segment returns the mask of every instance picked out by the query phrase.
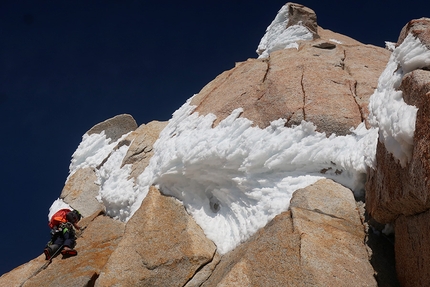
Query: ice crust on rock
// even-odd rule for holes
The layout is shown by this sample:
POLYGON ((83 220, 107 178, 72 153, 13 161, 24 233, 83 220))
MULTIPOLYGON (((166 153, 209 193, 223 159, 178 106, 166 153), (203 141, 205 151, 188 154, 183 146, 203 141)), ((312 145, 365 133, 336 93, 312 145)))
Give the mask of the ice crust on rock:
POLYGON ((403 168, 412 157, 413 139, 417 111, 417 107, 406 104, 403 99, 403 93, 398 89, 405 74, 419 68, 425 67, 430 65, 430 51, 420 41, 410 33, 399 46, 394 49, 386 67, 379 79, 377 88, 369 101, 369 122, 375 127, 379 128, 379 140, 384 144, 386 148, 400 163, 403 168))
POLYGON ((137 179, 136 183, 128 179, 130 168, 127 164, 121 168, 121 163, 126 153, 125 146, 113 152, 98 173, 101 188, 99 198, 106 206, 108 215, 126 222, 140 206, 151 185, 156 184, 164 194, 173 196, 181 201, 210 239, 214 241, 220 253, 226 253, 246 239, 278 214, 288 209, 291 196, 294 191, 307 186, 322 178, 332 178, 354 190, 358 194, 362 192, 367 167, 372 166, 376 145, 377 129, 367 130, 363 124, 356 128, 351 135, 338 137, 334 135, 328 137, 323 133, 316 132, 313 123, 305 122, 298 126, 287 128, 283 119, 272 122, 270 126, 264 129, 252 126, 252 122, 245 118, 240 118, 241 109, 237 109, 217 126, 213 128, 214 115, 199 116, 189 104, 190 98, 181 108, 176 111, 154 146, 154 154, 150 161, 149 165, 137 179))
POLYGON ((124 135, 115 142, 110 143, 110 138, 107 138, 104 131, 100 133, 96 133, 89 135, 86 133, 83 135, 82 140, 77 149, 72 156, 71 163, 69 167, 69 174, 68 178, 70 178, 78 169, 86 167, 90 167, 94 168, 100 164, 106 159, 113 150, 113 149, 118 143, 120 141, 126 137, 129 133, 124 135))
POLYGON ((297 42, 301 40, 313 40, 313 35, 305 26, 298 24, 287 27, 289 20, 289 4, 286 4, 279 10, 275 18, 269 26, 267 27, 265 35, 262 38, 259 44, 256 52, 260 56, 257 58, 268 58, 270 53, 279 50, 290 48, 298 48, 297 42))

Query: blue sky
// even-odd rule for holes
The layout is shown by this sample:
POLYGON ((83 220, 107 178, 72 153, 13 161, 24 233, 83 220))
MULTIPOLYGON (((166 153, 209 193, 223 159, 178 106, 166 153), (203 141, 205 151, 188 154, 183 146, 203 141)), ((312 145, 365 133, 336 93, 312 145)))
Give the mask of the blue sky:
MULTIPOLYGON (((265 30, 285 1, 268 0, 172 1, 57 1, 8 0, 0 2, 0 118, 1 126, 0 157, 0 181, 1 191, 0 212, 2 231, 0 235, 0 275, 40 255, 49 237, 47 222, 48 207, 60 194, 67 176, 71 156, 81 140, 81 136, 94 125, 113 116, 124 113, 132 114, 139 125, 154 120, 165 120, 191 96, 223 71, 233 68, 235 63, 258 56, 255 51, 265 30)), ((352 1, 325 1, 310 0, 298 2, 313 9, 317 13, 319 26, 344 34, 364 43, 383 46, 385 40, 396 42, 401 29, 409 20, 430 15, 430 5, 417 0, 407 2, 378 0, 352 1)))

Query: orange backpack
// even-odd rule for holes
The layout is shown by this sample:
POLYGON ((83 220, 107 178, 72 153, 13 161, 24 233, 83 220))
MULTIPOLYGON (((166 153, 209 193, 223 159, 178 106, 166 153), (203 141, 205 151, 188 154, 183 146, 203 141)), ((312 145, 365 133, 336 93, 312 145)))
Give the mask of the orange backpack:
POLYGON ((61 209, 54 214, 48 224, 51 229, 60 224, 63 223, 67 222, 66 216, 67 214, 68 213, 72 211, 68 209, 61 209))

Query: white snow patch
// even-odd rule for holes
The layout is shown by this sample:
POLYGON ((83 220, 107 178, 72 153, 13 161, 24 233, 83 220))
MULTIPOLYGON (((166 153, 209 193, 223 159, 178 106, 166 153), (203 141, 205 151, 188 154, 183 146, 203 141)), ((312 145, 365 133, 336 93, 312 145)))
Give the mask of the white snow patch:
POLYGON ((131 216, 130 211, 130 206, 136 201, 137 191, 136 193, 137 186, 134 185, 133 179, 129 179, 131 168, 131 164, 127 164, 121 167, 124 158, 128 150, 128 146, 124 145, 112 152, 110 156, 100 169, 96 171, 98 179, 97 183, 100 187, 99 196, 96 198, 105 205, 107 214, 113 218, 123 221, 125 221, 131 216))
POLYGON ((269 26, 267 27, 265 35, 262 38, 258 46, 257 53, 260 56, 257 58, 266 58, 274 51, 291 48, 298 48, 297 42, 301 40, 313 40, 313 35, 307 28, 300 24, 289 26, 291 27, 286 28, 288 24, 289 20, 288 16, 289 12, 288 13, 290 3, 288 3, 281 8, 278 12, 275 18, 269 26))
POLYGON ((392 52, 393 51, 394 51, 396 47, 396 43, 387 41, 385 41, 385 48, 392 52))
POLYGON ((419 68, 425 67, 430 65, 430 52, 419 40, 410 34, 405 39, 402 44, 395 48, 384 71, 380 76, 377 88, 371 97, 369 103, 369 120, 373 127, 379 127, 379 140, 384 144, 386 148, 400 163, 403 168, 412 156, 413 138, 415 127, 417 108, 406 104, 403 99, 402 91, 397 90, 401 83, 403 76, 407 73, 419 68))
POLYGON ((101 133, 88 135, 87 133, 83 135, 82 140, 77 149, 72 156, 71 163, 69 167, 69 175, 66 181, 80 168, 90 167, 94 168, 107 158, 117 144, 129 134, 129 133, 123 135, 121 138, 114 142, 110 142, 111 140, 110 138, 106 138, 105 132, 103 130, 101 133))
POLYGON ((73 209, 69 204, 65 203, 62 199, 58 198, 58 199, 54 201, 49 209, 48 217, 48 221, 50 221, 53 215, 58 211, 62 209, 68 209, 73 210, 73 209))

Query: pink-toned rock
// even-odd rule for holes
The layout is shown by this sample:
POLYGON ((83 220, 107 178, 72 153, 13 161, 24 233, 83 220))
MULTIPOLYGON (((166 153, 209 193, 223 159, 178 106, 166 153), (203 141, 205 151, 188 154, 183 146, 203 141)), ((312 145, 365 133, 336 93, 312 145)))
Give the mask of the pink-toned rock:
POLYGON ((130 176, 131 177, 135 178, 142 173, 149 163, 149 161, 153 154, 153 146, 155 142, 158 138, 160 133, 164 128, 168 124, 166 122, 153 121, 145 125, 142 125, 125 138, 124 141, 127 141, 131 143, 125 156, 122 163, 122 167, 126 164, 132 164, 130 176))
POLYGON ((80 213, 85 217, 89 216, 95 212, 100 209, 104 209, 104 207, 96 198, 99 192, 100 187, 96 184, 97 178, 95 171, 91 168, 88 167, 79 169, 68 179, 64 187, 60 196, 63 200, 75 209, 79 210, 80 213))
POLYGON ((35 274, 39 273, 41 269, 46 263, 44 254, 14 269, 7 273, 3 274, 0 278, 0 287, 22 286, 25 282, 35 274))
POLYGON ((428 49, 430 49, 430 18, 419 18, 421 19, 417 19, 409 21, 403 28, 400 33, 397 43, 397 45, 400 45, 409 33, 418 38, 427 48, 428 49))
MULTIPOLYGON (((223 73, 203 88, 190 103, 197 106, 196 111, 202 114, 214 113, 217 117, 215 125, 225 118, 236 108, 243 108, 242 117, 248 118, 261 128, 267 127, 271 121, 281 118, 287 119, 287 126, 300 124, 303 119, 314 123, 319 131, 341 135, 348 134, 351 127, 355 127, 367 117, 368 113, 367 106, 369 98, 377 84, 378 77, 383 70, 391 52, 384 49, 359 43, 344 45, 325 38, 321 38, 313 41, 301 42, 299 49, 289 49, 281 50, 271 53, 268 59, 252 59, 236 64, 236 67, 223 73)), ((336 36, 331 31, 324 30, 326 36, 336 36)))
POLYGON ((374 271, 369 262, 367 250, 364 242, 365 234, 355 202, 352 191, 330 180, 321 180, 313 185, 295 192, 291 201, 291 211, 280 214, 247 241, 222 257, 220 262, 211 276, 202 286, 206 287, 217 286, 351 286, 351 281, 356 286, 377 286, 374 276, 374 271))
POLYGON ((288 24, 286 28, 295 25, 301 25, 307 28, 314 36, 314 38, 319 38, 318 32, 317 17, 315 12, 311 9, 303 5, 289 2, 288 4, 289 10, 288 20, 289 18, 288 24))
POLYGON ((369 261, 369 255, 364 242, 366 234, 358 211, 352 191, 330 180, 321 180, 314 184, 295 192, 290 204, 295 232, 300 233, 300 264, 308 270, 319 286, 350 286, 350 282, 354 282, 354 286, 378 286, 374 277, 374 271, 369 261))
POLYGON ((323 39, 328 40, 333 43, 335 44, 339 42, 343 45, 349 45, 347 46, 356 45, 362 45, 362 43, 352 38, 345 35, 334 32, 328 29, 325 29, 319 26, 318 27, 318 35, 323 39))
POLYGON ((235 249, 222 257, 220 262, 215 269, 213 273, 201 287, 221 286, 226 287, 243 286, 241 287, 260 286, 306 286, 303 282, 308 282, 310 286, 317 283, 311 275, 301 266, 300 259, 300 235, 294 232, 294 230, 290 212, 284 212, 276 217, 262 229, 255 234, 246 242, 240 245, 235 249))
POLYGON ((123 234, 125 224, 105 216, 97 216, 101 213, 97 211, 94 215, 87 217, 85 222, 80 223, 85 229, 77 240, 77 244, 78 256, 65 259, 60 258, 63 256, 55 257, 45 270, 40 268, 47 262, 42 255, 26 264, 19 267, 7 273, 0 278, 0 286, 9 286, 38 287, 42 286, 51 287, 57 286, 76 287, 94 286, 94 282, 98 277, 102 268, 106 263, 110 255, 116 247, 123 234))
POLYGON ((397 273, 401 286, 407 287, 424 286, 429 286, 430 278, 430 223, 430 210, 426 211, 426 212, 412 216, 405 216, 401 215, 396 221, 395 226, 395 241, 396 265, 397 273))
POLYGON ((221 258, 221 255, 217 252, 216 252, 212 260, 212 261, 205 265, 202 269, 198 270, 196 274, 194 275, 190 281, 188 281, 184 287, 198 287, 202 286, 203 283, 207 281, 207 280, 212 274, 216 267, 219 263, 221 258))
POLYGON ((196 271, 211 261, 214 256, 216 248, 214 244, 206 238, 202 230, 186 212, 183 206, 174 198, 161 195, 155 187, 151 187, 149 192, 138 211, 133 216, 127 224, 124 238, 110 258, 97 281, 95 286, 182 286, 192 278, 196 271))
POLYGON ((366 187, 366 199, 367 209, 371 216, 381 223, 388 223, 393 222, 400 215, 411 215, 423 212, 430 208, 430 182, 426 179, 430 178, 430 165, 428 160, 430 157, 430 71, 420 70, 416 70, 405 75, 400 88, 403 92, 405 102, 418 108, 414 138, 414 145, 412 155, 412 160, 403 168, 386 149, 382 143, 378 142, 376 157, 376 168, 369 171, 366 187))
POLYGON ((86 133, 90 135, 93 134, 98 134, 104 131, 106 136, 106 138, 110 138, 112 143, 117 140, 123 135, 129 132, 134 130, 138 127, 136 122, 132 116, 127 114, 121 114, 97 124, 90 129, 86 133))
MULTIPOLYGON (((366 207, 370 216, 382 223, 393 223, 395 227, 395 246, 396 268, 399 280, 402 286, 427 286, 430 281, 430 258, 429 241, 430 231, 428 224, 430 209, 430 125, 430 71, 417 69, 405 75, 399 88, 402 92, 404 101, 408 104, 418 107, 413 140, 412 158, 404 167, 387 151, 382 143, 378 141, 376 157, 376 168, 369 171, 366 186, 366 207)), ((423 44, 430 48, 430 19, 421 18, 408 23, 401 32, 397 45, 399 45, 409 33, 420 39, 423 44)))

